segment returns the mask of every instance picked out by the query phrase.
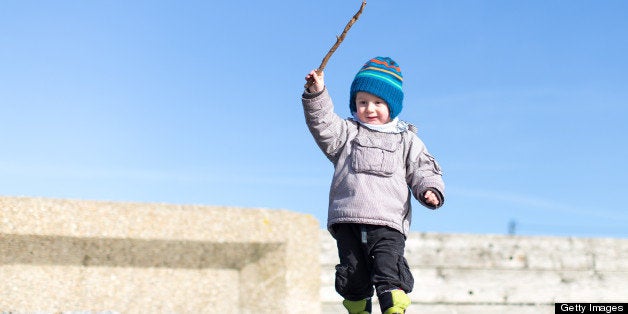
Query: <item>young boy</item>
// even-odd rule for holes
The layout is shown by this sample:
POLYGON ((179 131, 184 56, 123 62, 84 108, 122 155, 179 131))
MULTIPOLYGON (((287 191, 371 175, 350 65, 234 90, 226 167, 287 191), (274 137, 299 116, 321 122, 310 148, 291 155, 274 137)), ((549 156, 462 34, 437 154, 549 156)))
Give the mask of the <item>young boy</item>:
POLYGON ((343 304, 350 314, 371 313, 371 298, 376 291, 382 314, 404 313, 411 301, 407 295, 412 289, 414 281, 404 254, 405 241, 411 222, 411 193, 423 205, 434 210, 443 205, 444 197, 444 186, 440 168, 416 134, 415 127, 398 119, 403 100, 402 77, 399 66, 390 58, 377 57, 368 61, 355 76, 350 89, 350 109, 354 118, 343 119, 334 113, 332 101, 324 84, 324 75, 312 71, 304 78, 312 85, 303 92, 302 99, 307 125, 319 147, 333 164, 335 169, 330 189, 327 227, 337 242, 340 264, 336 266, 335 289, 344 299, 343 304))

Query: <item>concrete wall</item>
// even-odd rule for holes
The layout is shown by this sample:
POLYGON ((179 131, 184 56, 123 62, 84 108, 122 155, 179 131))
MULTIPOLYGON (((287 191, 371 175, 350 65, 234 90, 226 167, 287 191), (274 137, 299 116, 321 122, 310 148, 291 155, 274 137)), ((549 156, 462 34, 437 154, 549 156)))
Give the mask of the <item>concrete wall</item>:
MULTIPOLYGON (((480 235, 431 234, 412 233, 406 242, 406 255, 415 279, 415 289, 410 295, 413 302, 407 313, 554 313, 554 302, 628 302, 628 239, 601 239, 480 235)), ((321 234, 321 297, 323 305, 323 313, 342 313, 341 298, 334 292, 334 265, 338 263, 335 242, 325 230, 321 234)))
MULTIPOLYGON (((334 241, 312 216, 277 210, 247 209, 204 206, 187 206, 7 197, 0 197, 0 313, 77 313, 344 313, 340 298, 334 290, 334 265, 338 263, 334 241)), ((414 302, 407 313, 553 313, 553 302, 628 302, 628 239, 599 239, 412 233, 407 241, 406 254, 415 277, 415 289, 410 295, 414 302)))
POLYGON ((319 289, 320 285, 319 242, 319 223, 311 216, 286 211, 199 206, 187 206, 0 197, 0 312, 34 313, 82 312, 95 313, 289 313, 293 307, 311 309, 313 314, 320 312, 319 289))

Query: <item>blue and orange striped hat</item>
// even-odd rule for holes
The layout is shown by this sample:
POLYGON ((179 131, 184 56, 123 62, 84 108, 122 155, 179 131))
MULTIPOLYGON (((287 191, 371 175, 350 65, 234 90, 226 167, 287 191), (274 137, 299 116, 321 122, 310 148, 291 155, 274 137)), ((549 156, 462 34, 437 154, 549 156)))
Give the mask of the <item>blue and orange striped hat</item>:
POLYGON ((356 93, 361 91, 370 93, 384 100, 388 105, 390 113, 390 118, 393 119, 398 116, 402 109, 403 97, 402 85, 403 79, 400 68, 396 62, 388 57, 376 57, 367 61, 356 75, 352 83, 350 90, 350 109, 353 114, 357 111, 355 100, 356 93))

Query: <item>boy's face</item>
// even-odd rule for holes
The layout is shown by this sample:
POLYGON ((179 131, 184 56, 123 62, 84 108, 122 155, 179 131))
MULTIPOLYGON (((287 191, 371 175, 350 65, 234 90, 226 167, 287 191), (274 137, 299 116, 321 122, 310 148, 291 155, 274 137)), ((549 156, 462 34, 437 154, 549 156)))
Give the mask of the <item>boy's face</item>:
POLYGON ((361 122, 369 124, 381 125, 390 122, 390 114, 389 110, 388 105, 385 101, 378 97, 372 94, 365 92, 357 92, 355 101, 356 105, 357 112, 357 116, 361 122))

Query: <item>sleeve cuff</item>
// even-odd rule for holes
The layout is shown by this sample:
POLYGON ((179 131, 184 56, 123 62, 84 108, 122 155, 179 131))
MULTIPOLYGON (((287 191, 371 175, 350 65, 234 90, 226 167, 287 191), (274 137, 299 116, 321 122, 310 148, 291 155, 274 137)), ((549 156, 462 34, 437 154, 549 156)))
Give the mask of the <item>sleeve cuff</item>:
POLYGON ((431 209, 435 209, 439 208, 443 205, 444 201, 444 197, 441 192, 437 189, 433 188, 426 188, 419 196, 419 201, 425 206, 431 209), (431 205, 426 203, 424 196, 425 192, 428 192, 426 191, 430 191, 434 192, 437 197, 440 203, 436 206, 431 205))
POLYGON ((315 98, 319 96, 325 91, 326 87, 324 87, 323 90, 319 91, 320 92, 311 93, 306 89, 304 89, 302 96, 304 99, 311 99, 315 98))

